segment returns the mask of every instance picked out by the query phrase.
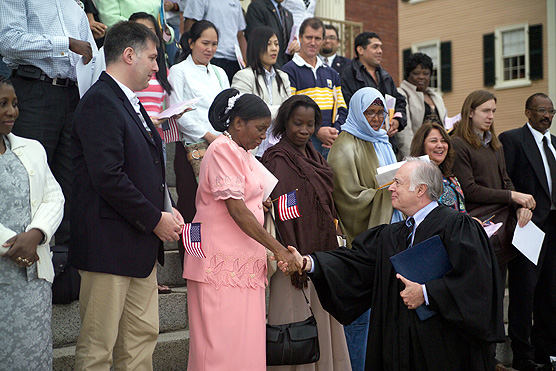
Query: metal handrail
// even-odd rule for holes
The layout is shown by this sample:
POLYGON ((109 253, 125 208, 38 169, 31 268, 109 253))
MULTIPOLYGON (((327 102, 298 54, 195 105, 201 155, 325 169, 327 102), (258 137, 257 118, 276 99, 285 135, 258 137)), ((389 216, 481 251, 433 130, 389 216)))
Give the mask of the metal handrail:
POLYGON ((338 36, 340 40, 339 54, 340 54, 346 57, 353 58, 355 57, 355 52, 353 47, 355 36, 362 32, 363 32, 363 23, 361 22, 348 21, 329 18, 319 17, 325 24, 331 24, 338 28, 339 34, 338 36))

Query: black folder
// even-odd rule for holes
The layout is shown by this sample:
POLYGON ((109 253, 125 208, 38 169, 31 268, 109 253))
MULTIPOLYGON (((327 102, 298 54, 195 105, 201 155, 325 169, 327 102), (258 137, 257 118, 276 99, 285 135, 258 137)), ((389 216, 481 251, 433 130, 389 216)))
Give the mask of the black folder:
MULTIPOLYGON (((409 280, 423 285, 425 282, 441 278, 447 272, 453 268, 450 262, 445 248, 439 236, 436 235, 428 239, 391 257, 390 259, 396 272, 400 274, 409 280)), ((420 320, 424 321, 437 313, 431 309, 425 304, 423 304, 415 309, 420 320)))

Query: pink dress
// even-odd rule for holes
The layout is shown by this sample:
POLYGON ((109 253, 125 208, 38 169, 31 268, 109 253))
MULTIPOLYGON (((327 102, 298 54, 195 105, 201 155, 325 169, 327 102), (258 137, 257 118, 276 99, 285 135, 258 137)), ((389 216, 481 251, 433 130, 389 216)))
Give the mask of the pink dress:
POLYGON ((217 371, 227 370, 260 371, 266 370, 265 337, 265 308, 266 260, 265 248, 242 231, 228 213, 224 200, 229 198, 242 199, 262 226, 263 220, 262 200, 263 194, 263 179, 253 156, 224 135, 220 135, 208 148, 201 166, 196 202, 197 213, 193 222, 201 222, 201 244, 206 260, 186 254, 184 265, 184 278, 188 279, 188 308, 190 335, 188 371, 212 370, 217 371))

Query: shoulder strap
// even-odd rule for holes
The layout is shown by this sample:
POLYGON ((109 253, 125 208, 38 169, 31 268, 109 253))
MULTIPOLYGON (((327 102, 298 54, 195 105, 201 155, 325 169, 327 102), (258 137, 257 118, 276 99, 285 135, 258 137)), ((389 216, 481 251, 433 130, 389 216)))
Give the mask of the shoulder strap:
POLYGON ((219 73, 217 68, 214 65, 210 64, 211 68, 216 75, 219 82, 219 84, 222 90, 225 88, 222 86, 222 82, 221 77, 219 73))
POLYGON ((307 304, 310 310, 312 316, 314 316, 314 314, 311 307, 310 303, 304 291, 303 287, 302 286, 301 290, 303 294, 307 304))
POLYGON ((505 190, 508 188, 504 179, 503 172, 501 165, 501 163, 498 152, 497 150, 492 149, 492 147, 490 148, 494 151, 497 161, 497 166, 499 171, 499 175, 501 180, 501 182, 505 190))

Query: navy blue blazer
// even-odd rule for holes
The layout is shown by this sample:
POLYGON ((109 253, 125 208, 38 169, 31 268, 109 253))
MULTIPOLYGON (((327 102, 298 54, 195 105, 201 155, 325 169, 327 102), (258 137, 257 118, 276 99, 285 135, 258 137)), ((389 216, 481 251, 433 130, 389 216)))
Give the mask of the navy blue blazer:
POLYGON ((158 258, 163 263, 163 242, 152 232, 160 219, 164 207, 165 173, 161 139, 146 112, 141 105, 141 111, 152 134, 148 133, 127 97, 112 77, 103 72, 98 80, 81 99, 74 116, 72 140, 72 174, 73 180, 71 214, 71 242, 69 254, 70 262, 75 268, 88 271, 143 278, 150 274, 158 258))
MULTIPOLYGON (((499 135, 499 140, 502 142, 506 163, 507 172, 513 183, 516 191, 530 194, 535 198, 536 206, 533 212, 532 220, 538 227, 542 227, 549 214, 551 205, 550 196, 547 178, 540 151, 529 128, 525 125, 522 127, 504 132, 499 135)), ((552 146, 556 147, 556 137, 551 135, 552 146)))
POLYGON ((336 56, 332 62, 331 67, 336 70, 340 75, 344 69, 352 65, 352 60, 343 56, 339 55, 336 55, 336 56))

